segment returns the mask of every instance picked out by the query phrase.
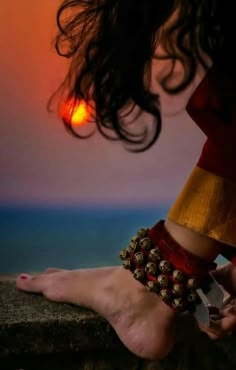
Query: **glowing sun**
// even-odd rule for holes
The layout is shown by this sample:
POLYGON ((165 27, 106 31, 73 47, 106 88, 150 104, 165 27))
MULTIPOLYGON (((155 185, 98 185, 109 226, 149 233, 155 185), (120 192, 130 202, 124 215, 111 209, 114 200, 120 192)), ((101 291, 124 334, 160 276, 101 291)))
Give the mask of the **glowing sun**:
POLYGON ((65 123, 70 124, 74 126, 80 126, 86 124, 91 116, 91 107, 84 101, 83 100, 79 101, 75 104, 74 100, 72 99, 68 101, 67 101, 62 105, 61 112, 61 116, 65 123))

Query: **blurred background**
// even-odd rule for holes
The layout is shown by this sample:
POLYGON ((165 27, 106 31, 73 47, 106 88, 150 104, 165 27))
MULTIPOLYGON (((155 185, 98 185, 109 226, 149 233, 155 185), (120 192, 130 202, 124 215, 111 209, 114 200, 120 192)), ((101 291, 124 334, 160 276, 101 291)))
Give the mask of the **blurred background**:
POLYGON ((152 225, 161 218, 166 216, 168 209, 178 194, 192 168, 197 161, 204 139, 203 135, 184 110, 187 100, 196 86, 197 82, 183 94, 177 97, 169 97, 161 93, 155 79, 155 65, 153 71, 153 84, 161 96, 163 116, 163 131, 157 143, 149 150, 140 154, 128 153, 121 144, 107 141, 97 133, 91 139, 83 141, 73 138, 66 132, 60 119, 46 110, 47 101, 62 80, 68 68, 68 61, 58 56, 53 48, 52 41, 57 30, 55 20, 56 13, 60 0, 23 0, 19 3, 15 0, 2 3, 0 17, 1 80, 0 87, 0 215, 0 273, 39 271, 49 266, 72 268, 112 264, 119 264, 118 254, 139 227, 152 225))

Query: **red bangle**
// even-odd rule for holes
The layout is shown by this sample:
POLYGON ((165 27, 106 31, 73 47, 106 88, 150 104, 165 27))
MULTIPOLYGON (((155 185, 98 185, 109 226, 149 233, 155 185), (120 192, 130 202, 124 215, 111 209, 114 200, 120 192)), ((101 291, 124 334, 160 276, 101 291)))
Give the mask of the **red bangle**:
POLYGON ((215 270, 218 264, 206 260, 193 254, 182 247, 173 239, 164 226, 164 220, 160 220, 148 233, 148 236, 152 241, 155 246, 159 248, 164 259, 167 260, 174 265, 176 269, 180 270, 187 275, 191 275, 196 277, 199 282, 211 271, 215 270))

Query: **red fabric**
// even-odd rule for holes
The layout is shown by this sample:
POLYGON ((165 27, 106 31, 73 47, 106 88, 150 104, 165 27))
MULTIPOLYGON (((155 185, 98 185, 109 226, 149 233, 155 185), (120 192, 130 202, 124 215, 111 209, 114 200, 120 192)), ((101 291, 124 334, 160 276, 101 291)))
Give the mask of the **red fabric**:
POLYGON ((213 262, 209 262, 199 257, 192 254, 186 250, 181 247, 170 235, 167 231, 164 226, 164 222, 165 221, 161 220, 148 232, 148 236, 151 240, 154 246, 160 249, 161 253, 163 259, 169 261, 177 270, 181 270, 183 272, 187 275, 196 277, 199 281, 203 279, 209 272, 215 269, 217 265, 213 262))
POLYGON ((234 116, 232 122, 228 123, 225 122, 222 116, 222 104, 220 98, 220 93, 217 81, 217 74, 218 72, 216 67, 212 67, 208 72, 195 91, 187 104, 186 110, 191 117, 207 137, 207 139, 197 165, 202 168, 217 175, 236 181, 236 113, 234 116))
MULTIPOLYGON (((186 110, 191 117, 208 138, 204 146, 200 157, 197 163, 198 166, 218 176, 235 181, 236 181, 236 109, 231 123, 226 123, 222 117, 222 103, 220 97, 219 87, 217 83, 217 73, 220 73, 214 65, 208 72, 195 91, 187 104, 186 110)), ((222 254, 226 253, 225 257, 229 259, 232 263, 236 265, 236 252, 232 249, 230 254, 223 249, 222 254)))

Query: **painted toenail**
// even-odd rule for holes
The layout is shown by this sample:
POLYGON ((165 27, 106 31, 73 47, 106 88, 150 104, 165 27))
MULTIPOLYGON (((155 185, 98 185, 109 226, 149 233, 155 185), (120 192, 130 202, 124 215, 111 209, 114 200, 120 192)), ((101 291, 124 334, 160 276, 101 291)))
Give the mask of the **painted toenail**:
POLYGON ((22 274, 21 276, 20 274, 20 279, 25 280, 31 278, 31 276, 26 274, 22 274))

